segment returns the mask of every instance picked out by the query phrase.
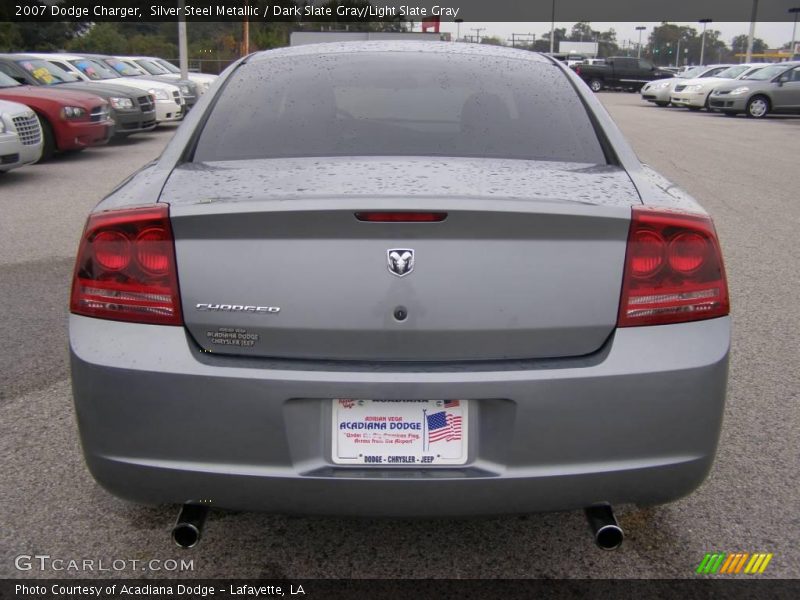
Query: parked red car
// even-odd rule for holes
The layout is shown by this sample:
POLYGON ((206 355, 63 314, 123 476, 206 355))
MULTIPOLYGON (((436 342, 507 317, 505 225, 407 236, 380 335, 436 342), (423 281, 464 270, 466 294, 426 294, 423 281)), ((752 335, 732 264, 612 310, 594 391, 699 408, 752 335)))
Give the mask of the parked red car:
POLYGON ((113 122, 109 117, 109 105, 105 100, 92 94, 78 91, 36 87, 27 85, 22 85, 7 75, 0 73, 0 100, 14 101, 28 106, 35 111, 42 125, 43 139, 42 161, 48 159, 57 151, 77 150, 106 143, 111 135, 113 122))

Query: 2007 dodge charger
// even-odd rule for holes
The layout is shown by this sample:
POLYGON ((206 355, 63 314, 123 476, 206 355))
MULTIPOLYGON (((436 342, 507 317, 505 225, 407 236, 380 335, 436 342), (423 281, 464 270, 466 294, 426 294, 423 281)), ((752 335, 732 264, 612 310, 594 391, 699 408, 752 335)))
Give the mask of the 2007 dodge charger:
POLYGON ((588 87, 556 59, 524 51, 464 44, 415 42, 361 42, 303 46, 256 53, 229 67, 186 119, 162 155, 111 193, 91 212, 79 247, 71 298, 70 337, 73 391, 85 457, 95 479, 112 493, 137 502, 183 504, 173 535, 183 547, 197 543, 207 507, 286 513, 381 516, 449 516, 585 509, 600 546, 615 548, 623 539, 611 508, 616 503, 665 503, 692 492, 709 473, 718 440, 725 396, 730 332, 729 299, 719 244, 711 220, 694 200, 639 161, 588 87))

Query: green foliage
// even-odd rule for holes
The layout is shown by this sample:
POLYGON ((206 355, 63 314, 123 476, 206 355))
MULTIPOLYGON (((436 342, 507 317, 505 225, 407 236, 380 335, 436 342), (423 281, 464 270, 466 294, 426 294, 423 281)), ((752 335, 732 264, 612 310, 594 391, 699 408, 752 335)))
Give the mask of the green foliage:
POLYGON ((70 51, 110 54, 124 54, 128 53, 128 40, 119 32, 117 23, 96 23, 88 33, 72 40, 67 47, 70 51))
POLYGON ((55 22, 51 23, 43 22, 29 22, 25 23, 15 23, 11 26, 16 31, 12 32, 14 46, 8 49, 15 51, 59 51, 67 47, 71 41, 86 32, 89 28, 89 24, 83 23, 55 22))
MULTIPOLYGON (((748 37, 746 34, 741 34, 734 37, 731 41, 731 50, 734 54, 738 53, 743 54, 747 53, 748 37)), ((768 47, 765 41, 759 38, 754 38, 753 43, 753 48, 752 52, 757 54, 766 52, 768 47)))
POLYGON ((479 42, 482 44, 500 46, 504 45, 503 41, 499 37, 493 36, 487 36, 480 39, 482 40, 479 42))
MULTIPOLYGON (((654 28, 650 34, 647 46, 643 48, 642 57, 646 56, 661 65, 673 64, 677 61, 679 65, 695 65, 700 63, 702 40, 702 31, 692 27, 684 26, 663 22, 660 26, 654 28), (680 46, 679 54, 676 54, 680 46)), ((703 52, 703 62, 707 64, 730 62, 736 62, 729 47, 720 39, 721 33, 716 30, 708 28, 705 34, 705 42, 703 52)))
POLYGON ((16 51, 23 47, 22 38, 16 25, 9 23, 0 23, 0 51, 5 52, 9 52, 16 51))

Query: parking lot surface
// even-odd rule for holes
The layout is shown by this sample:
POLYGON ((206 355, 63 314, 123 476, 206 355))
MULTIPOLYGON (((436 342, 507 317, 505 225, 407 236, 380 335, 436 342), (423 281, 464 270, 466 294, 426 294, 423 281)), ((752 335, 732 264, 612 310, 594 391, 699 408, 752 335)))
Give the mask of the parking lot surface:
POLYGON ((697 198, 714 217, 725 256, 731 294, 734 331, 728 401, 717 461, 707 482, 695 493, 675 503, 651 508, 619 507, 618 515, 628 537, 620 550, 606 553, 594 547, 581 511, 467 520, 373 520, 293 517, 212 511, 199 547, 186 552, 175 547, 169 536, 177 507, 136 507, 115 498, 94 484, 83 463, 74 419, 67 362, 66 315, 74 254, 87 212, 124 177, 158 155, 175 128, 166 127, 125 141, 8 173, 0 181, 0 328, 4 333, 0 351, 0 457, 0 515, 0 577, 263 577, 268 578, 389 577, 640 577, 649 578, 696 577, 695 570, 706 552, 770 552, 775 554, 763 577, 797 577, 800 572, 797 432, 800 428, 800 370, 798 348, 800 247, 796 241, 800 226, 797 177, 800 117, 771 117, 761 121, 653 107, 632 93, 600 93, 600 97, 641 158, 697 198), (94 560, 94 571, 18 570, 15 557, 36 554, 67 560, 94 560), (180 573, 163 570, 99 570, 98 562, 176 559, 193 560, 193 569, 180 573))

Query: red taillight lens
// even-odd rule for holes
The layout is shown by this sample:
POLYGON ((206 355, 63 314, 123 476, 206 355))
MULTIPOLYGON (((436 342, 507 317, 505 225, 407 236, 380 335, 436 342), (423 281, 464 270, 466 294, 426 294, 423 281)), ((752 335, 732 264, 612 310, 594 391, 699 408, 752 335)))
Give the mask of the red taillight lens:
POLYGON ((675 323, 719 317, 729 314, 729 302, 727 285, 720 248, 712 221, 709 216, 641 207, 634 207, 628 242, 618 324, 621 327, 675 323))
POLYGON ((105 212, 90 215, 82 237, 75 269, 70 306, 71 312, 87 316, 149 324, 182 325, 173 237, 169 219, 168 205, 159 205, 105 212))
POLYGON ((171 237, 163 227, 151 227, 139 233, 135 240, 137 261, 142 270, 151 275, 162 276, 168 272, 170 264, 170 258, 173 252, 173 243, 171 237))
POLYGON ((663 238, 656 232, 647 230, 636 231, 630 243, 636 248, 636 252, 632 253, 631 266, 632 273, 637 277, 648 277, 653 275, 660 269, 663 264, 666 245, 663 238))
POLYGON ((359 212, 354 214, 358 220, 370 222, 440 222, 445 220, 447 213, 443 212, 359 212))
POLYGON ((98 264, 108 271, 118 271, 127 267, 131 259, 130 240, 120 231, 100 231, 94 238, 93 247, 95 258, 98 264))

